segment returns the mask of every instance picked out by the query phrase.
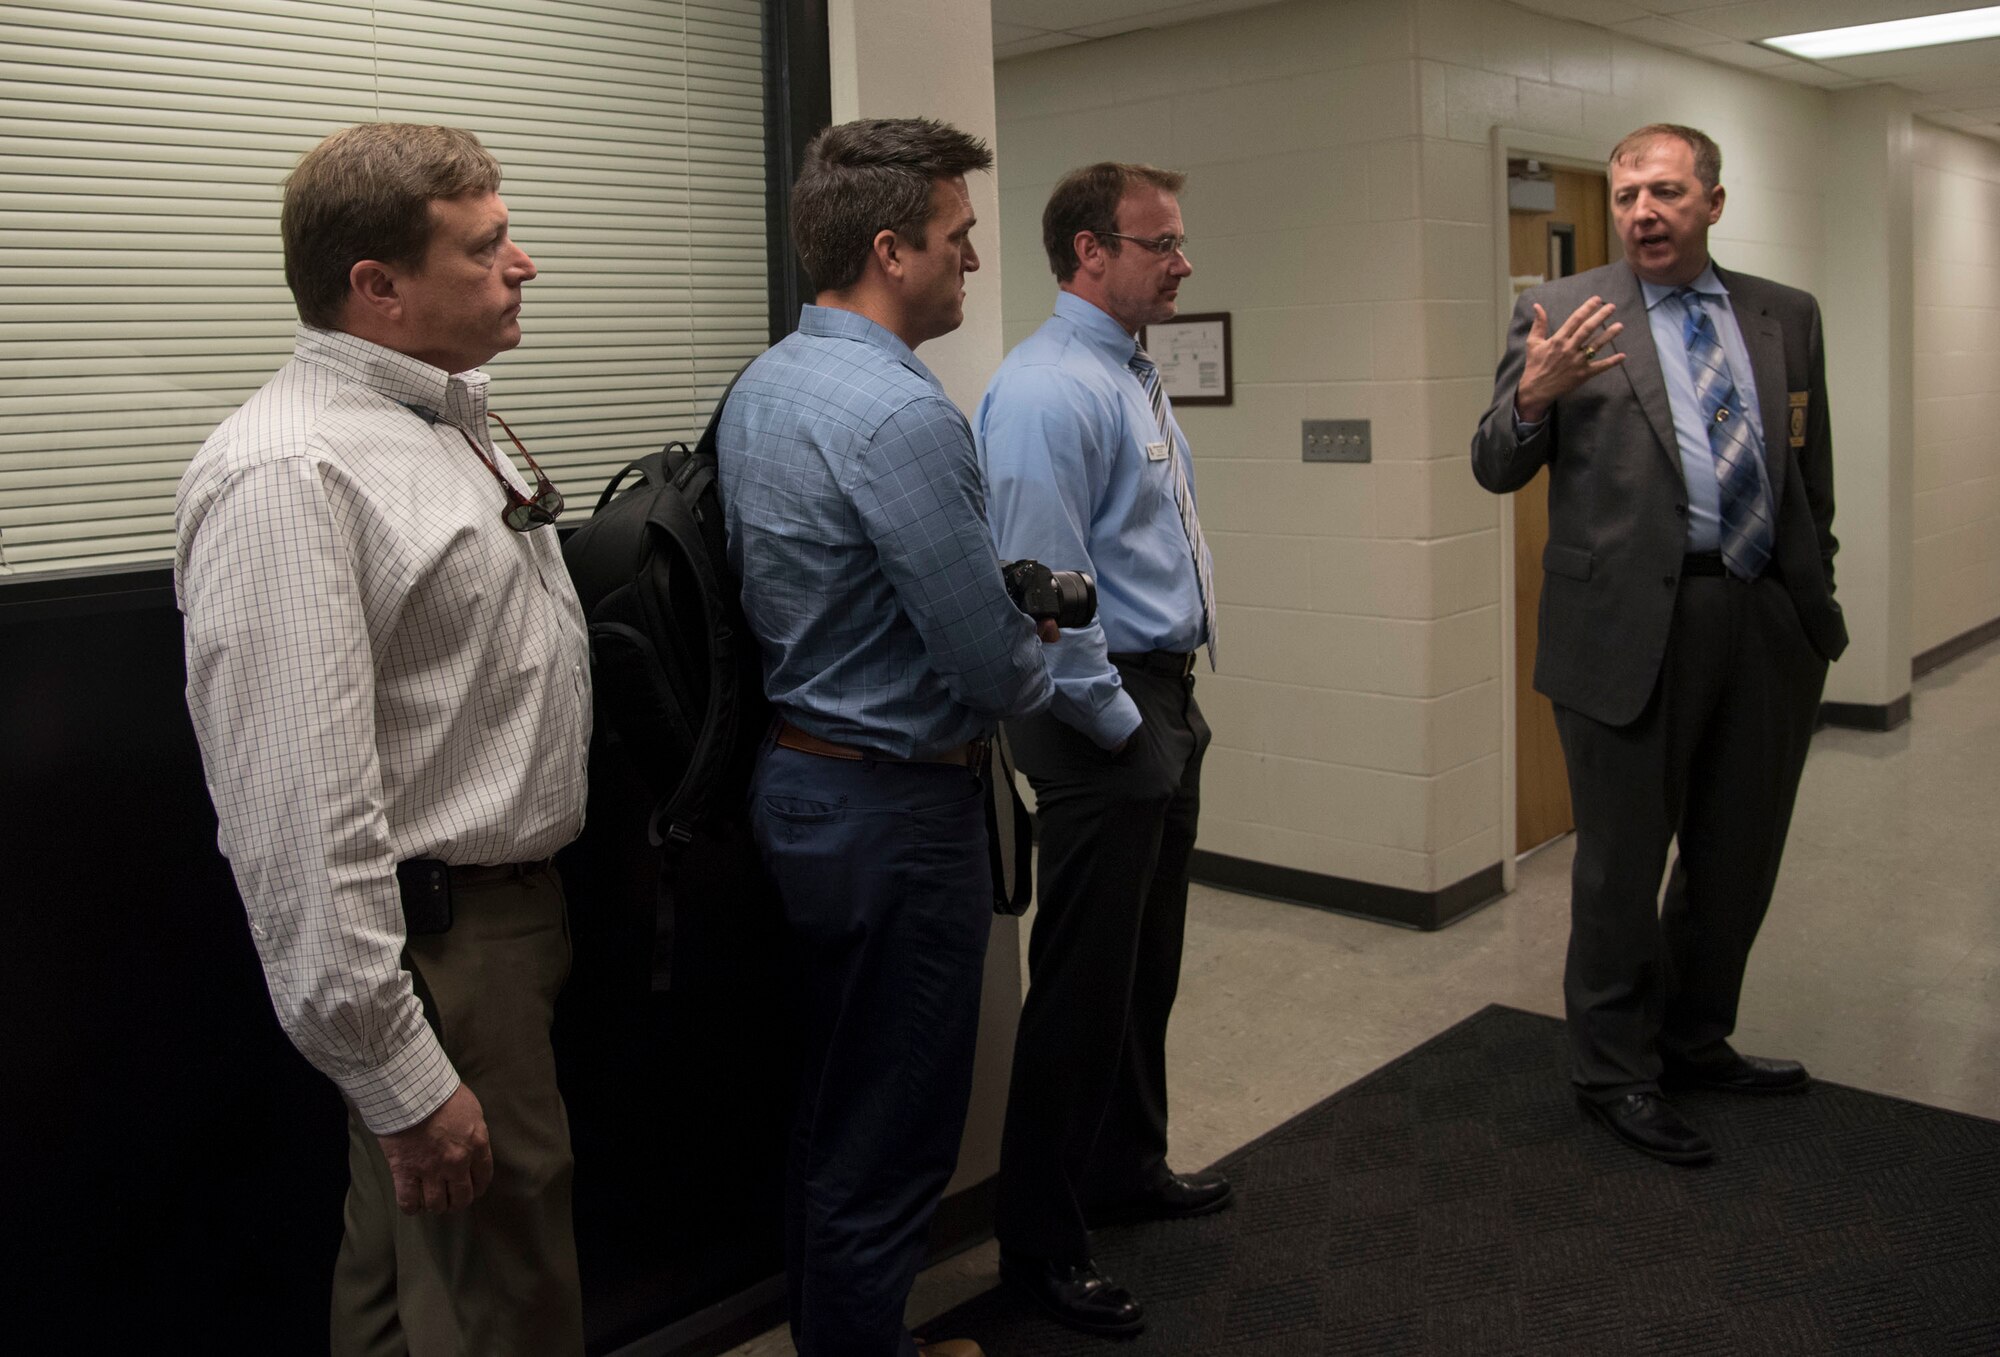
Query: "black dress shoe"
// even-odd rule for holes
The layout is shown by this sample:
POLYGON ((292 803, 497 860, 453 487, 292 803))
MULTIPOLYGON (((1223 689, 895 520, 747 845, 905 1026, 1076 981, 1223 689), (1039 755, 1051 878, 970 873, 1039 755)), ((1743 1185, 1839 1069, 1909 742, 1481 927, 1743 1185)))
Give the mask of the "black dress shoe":
POLYGON ((1203 1215, 1222 1209, 1233 1199, 1233 1187, 1221 1174, 1209 1170, 1186 1174, 1172 1173, 1152 1188, 1131 1198, 1090 1208, 1086 1212, 1086 1223, 1092 1227, 1155 1220, 1181 1219, 1203 1215))
POLYGON ((1676 1087, 1700 1087, 1732 1092, 1760 1094, 1793 1094, 1805 1092, 1813 1081, 1803 1065, 1795 1061, 1748 1056, 1730 1052, 1724 1060, 1698 1063, 1665 1060, 1661 1082, 1676 1087))
POLYGON ((1052 1319, 1083 1332, 1111 1336, 1137 1335, 1144 1327, 1143 1309, 1130 1292, 1099 1272, 1088 1259, 1080 1264, 1067 1264, 1002 1250, 1000 1258, 1000 1274, 1004 1284, 1052 1319))
POLYGON ((1579 1102, 1625 1143, 1657 1159, 1674 1164, 1700 1164, 1713 1157, 1713 1147, 1701 1133, 1685 1121, 1660 1094, 1639 1091, 1607 1102, 1595 1101, 1579 1093, 1579 1102))

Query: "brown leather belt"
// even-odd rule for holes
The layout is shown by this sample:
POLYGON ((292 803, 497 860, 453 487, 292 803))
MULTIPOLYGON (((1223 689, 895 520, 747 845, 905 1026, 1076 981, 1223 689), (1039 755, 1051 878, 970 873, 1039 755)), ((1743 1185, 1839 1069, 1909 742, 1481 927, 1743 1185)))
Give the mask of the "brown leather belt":
POLYGON ((926 755, 907 758, 835 743, 816 736, 780 717, 774 743, 787 748, 823 757, 857 761, 869 759, 894 762, 936 763, 977 769, 983 767, 987 759, 989 740, 981 739, 926 755))

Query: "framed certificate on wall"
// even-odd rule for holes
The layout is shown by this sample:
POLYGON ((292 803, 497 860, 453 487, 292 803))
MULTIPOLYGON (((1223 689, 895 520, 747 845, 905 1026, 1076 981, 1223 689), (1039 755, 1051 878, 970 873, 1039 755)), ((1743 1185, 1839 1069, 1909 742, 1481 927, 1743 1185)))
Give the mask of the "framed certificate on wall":
POLYGON ((1164 392, 1178 406, 1206 405, 1227 406, 1234 402, 1229 313, 1183 314, 1172 320, 1143 328, 1140 341, 1158 368, 1164 392))

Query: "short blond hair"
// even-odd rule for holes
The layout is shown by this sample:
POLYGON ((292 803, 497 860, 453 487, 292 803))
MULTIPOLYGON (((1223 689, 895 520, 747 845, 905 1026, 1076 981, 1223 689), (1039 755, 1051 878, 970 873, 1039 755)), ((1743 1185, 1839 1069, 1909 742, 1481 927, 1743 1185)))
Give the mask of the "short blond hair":
POLYGON ((472 133, 447 126, 370 122, 336 132, 308 151, 285 182, 281 224, 286 278, 303 322, 324 329, 336 326, 350 290, 349 274, 355 264, 369 258, 400 265, 414 265, 426 254, 433 231, 431 201, 496 191, 501 181, 501 166, 472 133))

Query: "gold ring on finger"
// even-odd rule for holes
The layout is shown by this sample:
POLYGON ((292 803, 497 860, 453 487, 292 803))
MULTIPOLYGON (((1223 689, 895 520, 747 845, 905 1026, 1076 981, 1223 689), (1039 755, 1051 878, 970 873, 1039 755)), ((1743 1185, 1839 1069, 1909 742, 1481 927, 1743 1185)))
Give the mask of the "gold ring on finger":
POLYGON ((1598 349, 1594 346, 1586 346, 1580 351, 1587 362, 1593 360, 1598 349))

